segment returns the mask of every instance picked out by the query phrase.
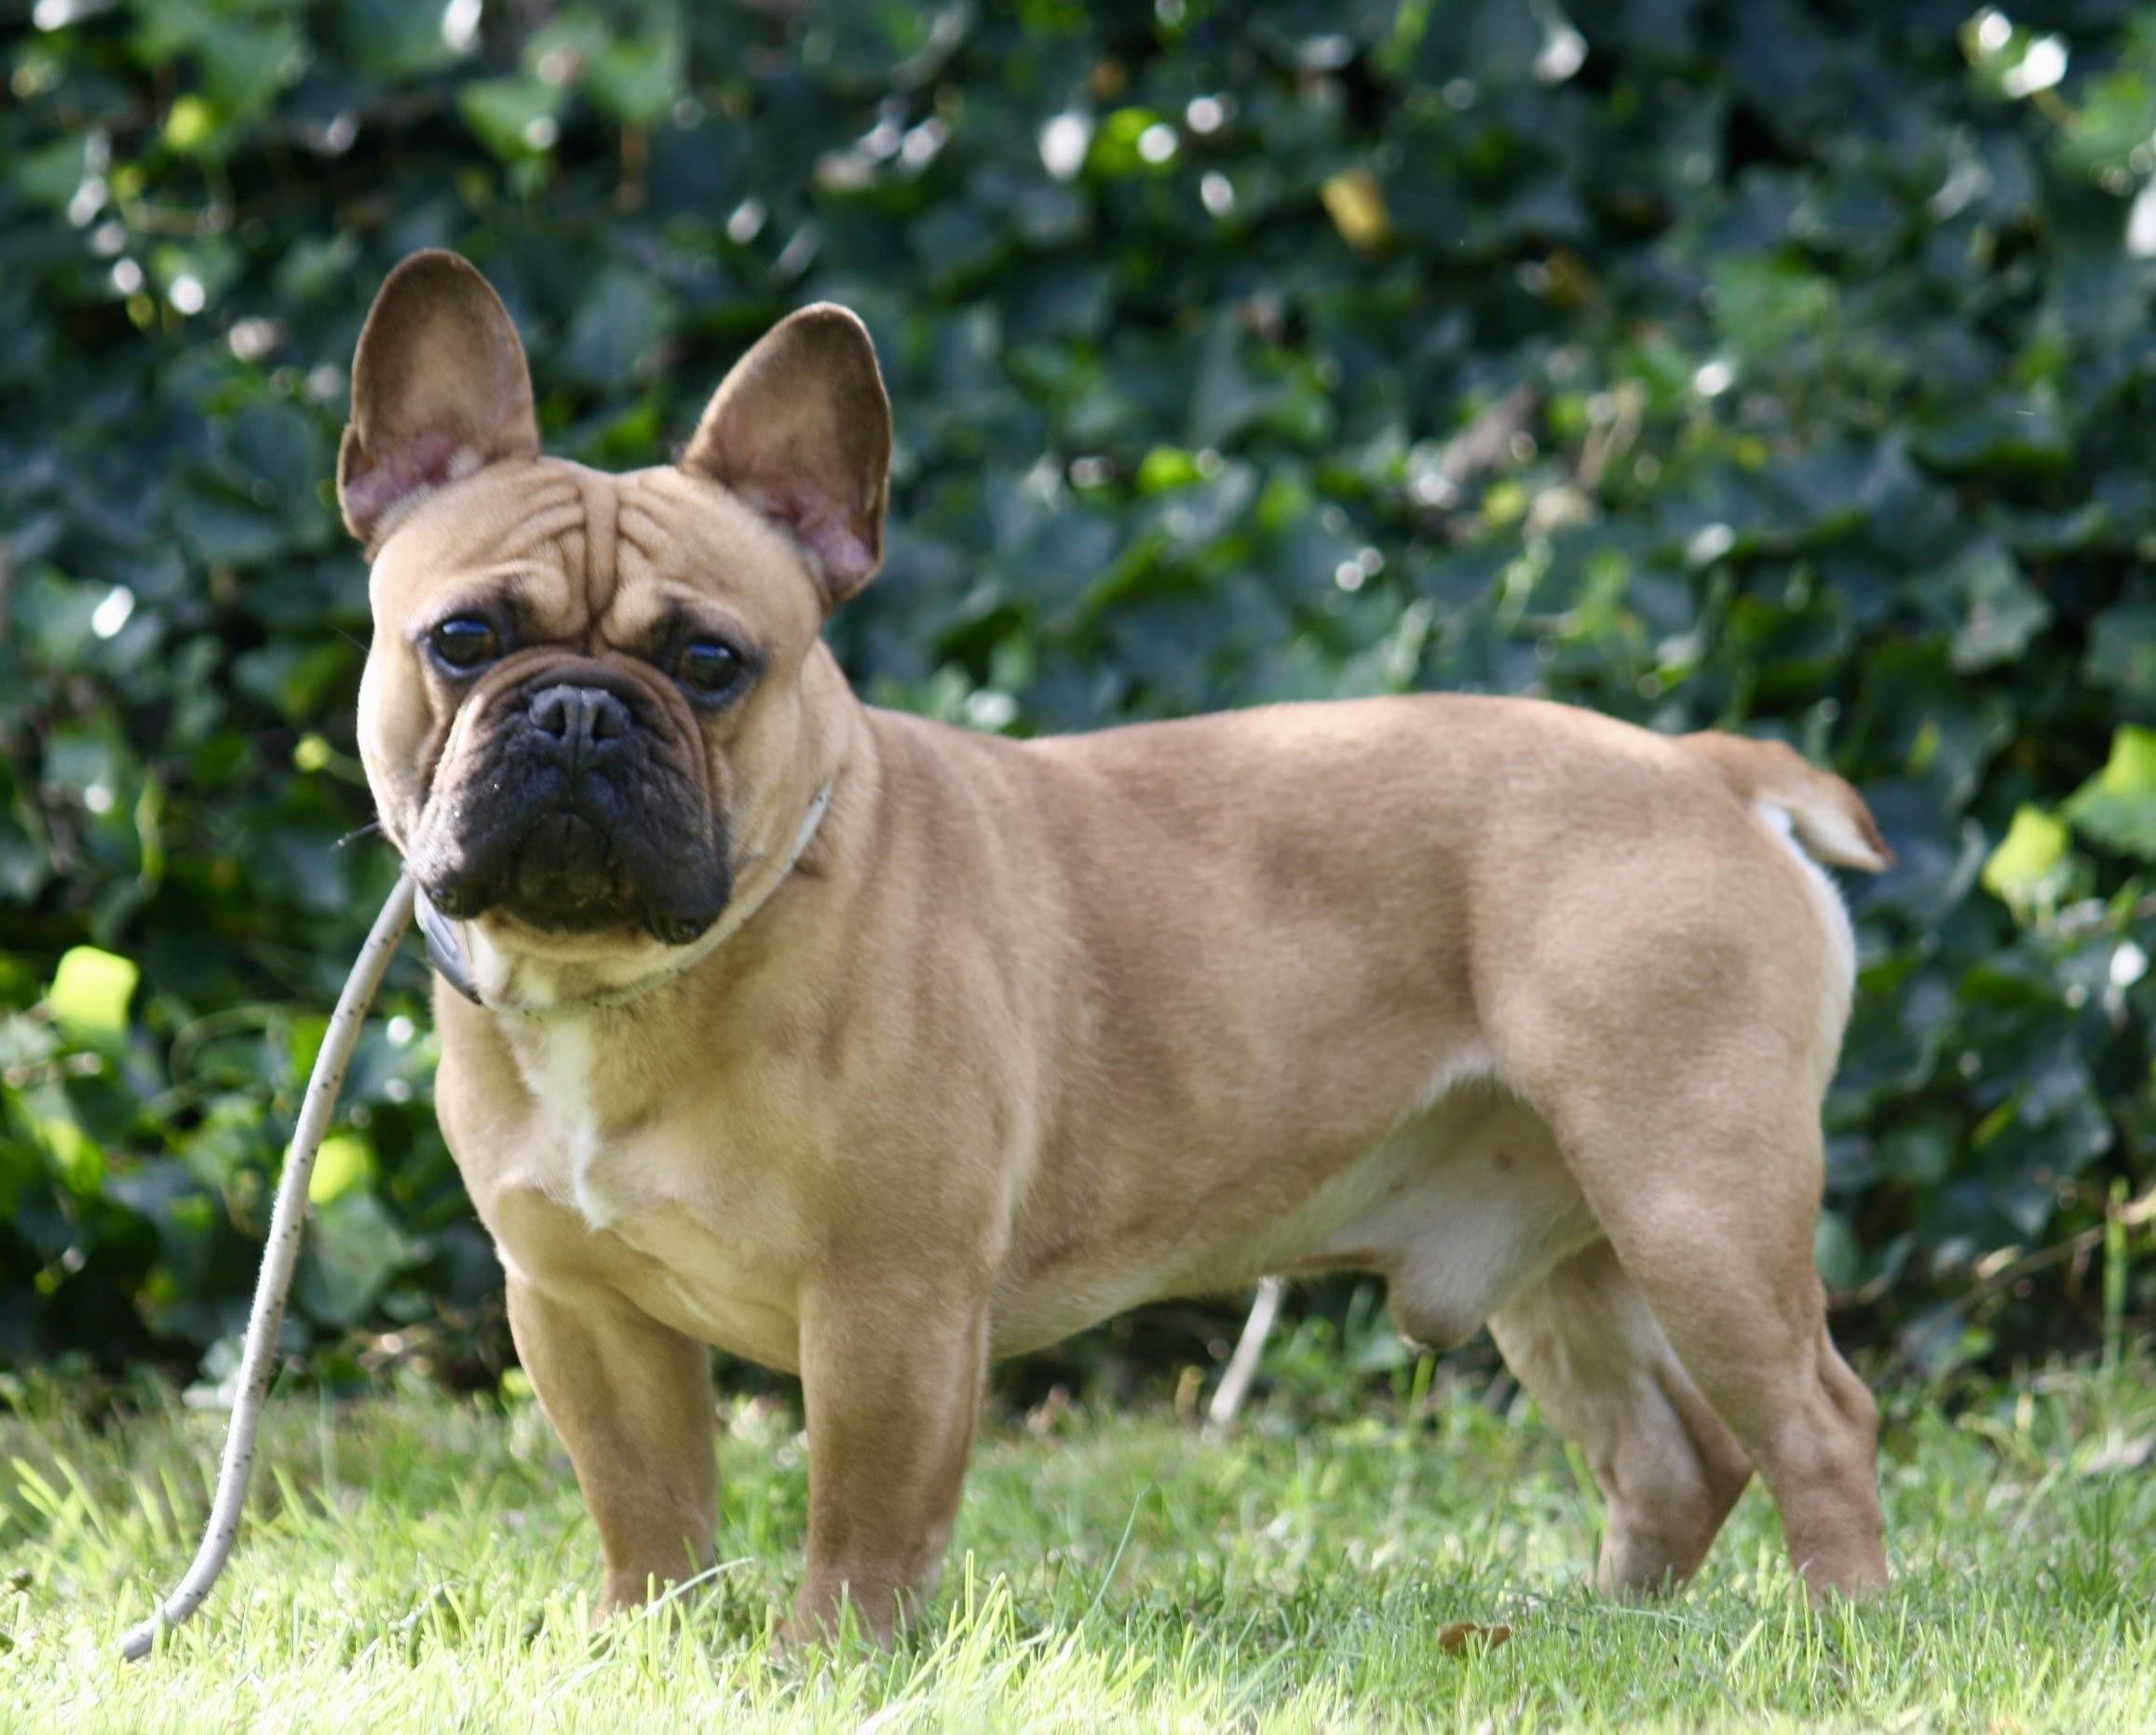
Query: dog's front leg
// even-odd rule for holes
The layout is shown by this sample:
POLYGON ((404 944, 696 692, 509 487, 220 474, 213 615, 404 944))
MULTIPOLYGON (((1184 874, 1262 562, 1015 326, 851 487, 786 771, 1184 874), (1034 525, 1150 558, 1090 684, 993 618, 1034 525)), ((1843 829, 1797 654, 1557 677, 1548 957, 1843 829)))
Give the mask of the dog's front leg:
POLYGON ((509 1318, 520 1357, 556 1430, 563 1440, 601 1537, 604 1559, 603 1612, 633 1606, 706 1566, 712 1559, 717 1500, 715 1403, 709 1348, 596 1291, 565 1303, 511 1277, 507 1285, 509 1318))
POLYGON ((842 1605, 850 1602, 862 1627, 882 1643, 933 1590, 955 1515, 984 1380, 987 1339, 986 1295, 953 1293, 931 1275, 849 1270, 833 1273, 803 1295, 800 1343, 809 1452, 809 1528, 807 1576, 794 1606, 789 1636, 799 1640, 836 1633, 842 1605))

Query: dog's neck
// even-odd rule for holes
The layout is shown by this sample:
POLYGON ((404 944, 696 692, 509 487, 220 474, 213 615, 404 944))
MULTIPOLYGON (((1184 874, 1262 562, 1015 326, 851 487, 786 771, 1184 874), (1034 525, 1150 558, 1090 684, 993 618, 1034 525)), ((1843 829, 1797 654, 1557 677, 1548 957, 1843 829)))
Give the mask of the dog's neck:
POLYGON ((833 997, 824 973, 844 964, 834 937, 846 929, 845 906, 858 892, 884 820, 886 767, 870 712, 856 703, 836 708, 815 747, 823 774, 807 793, 768 807, 741 861, 737 904, 709 943, 677 950, 658 970, 634 969, 623 958, 611 973, 603 951, 584 966, 583 981, 564 980, 553 965, 543 981, 531 968, 497 978, 504 956, 474 947, 473 965, 484 999, 474 1005, 454 993, 437 993, 436 1011, 445 1042, 506 1064, 548 1115, 603 1139, 640 1121, 658 1102, 719 1088, 720 1073, 756 1064, 775 1033, 798 1029, 833 997))
POLYGON ((841 776, 834 770, 809 799, 785 850, 751 857, 743 888, 708 932, 688 945, 668 951, 649 970, 625 975, 604 960, 556 959, 516 954, 493 943, 470 923, 451 922, 420 892, 414 903, 431 963, 442 981, 474 1005, 502 1017, 518 1020, 546 1019, 632 1008, 707 960, 755 918, 799 866, 820 832, 841 776))

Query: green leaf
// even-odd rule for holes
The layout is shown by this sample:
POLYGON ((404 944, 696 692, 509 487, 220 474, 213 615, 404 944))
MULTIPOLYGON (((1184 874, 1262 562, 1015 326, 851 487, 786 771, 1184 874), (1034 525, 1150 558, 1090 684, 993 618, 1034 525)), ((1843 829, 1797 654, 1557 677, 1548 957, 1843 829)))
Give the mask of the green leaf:
POLYGON ((37 1139, 44 1147, 60 1180, 72 1192, 81 1198, 95 1198, 102 1192, 107 1172, 104 1151, 86 1133, 71 1113, 41 1113, 33 1111, 31 1118, 37 1139))
POLYGON ((351 647, 339 639, 328 639, 316 643, 278 642, 244 654, 235 661, 235 677, 237 687, 296 725, 319 718, 332 684, 358 661, 351 647))
POLYGON ((2127 709, 2156 715, 2156 603, 2121 603, 2095 617, 2083 667, 2089 681, 2109 688, 2127 709))
POLYGON ((86 141, 80 134, 61 138, 18 155, 7 174, 15 188, 27 199, 55 210, 67 206, 84 179, 86 171, 86 141))
POLYGON ((378 1196, 368 1188, 347 1190, 315 1213, 295 1281, 295 1293, 309 1316, 331 1325, 348 1326, 361 1318, 375 1303, 389 1281, 413 1260, 413 1245, 397 1227, 378 1196))
POLYGON ((1172 172, 1180 145, 1173 129, 1160 115, 1149 109, 1132 107, 1113 111, 1100 123, 1092 139, 1085 166, 1094 174, 1112 179, 1172 172))
POLYGON ((374 1169, 373 1155, 367 1141, 354 1132, 332 1133, 322 1140, 308 1185, 308 1201, 318 1206, 327 1204, 352 1189, 367 1183, 374 1169))
POLYGON ((573 378, 601 387, 618 386, 632 376, 639 365, 652 359, 666 337, 671 311, 666 297, 644 274, 611 265, 588 285, 557 360, 573 378))
POLYGON ((177 98, 167 114, 163 131, 166 142, 175 151, 189 154, 200 151, 211 141, 220 124, 215 109, 205 98, 190 93, 177 98))
POLYGON ((685 46, 677 29, 646 37, 625 37, 612 41, 590 65, 587 86, 595 104, 623 122, 641 126, 656 122, 670 110, 684 82, 685 46))
POLYGON ((2055 818, 2030 805, 2016 810, 2007 834, 1987 858, 1980 876, 1982 885, 1996 896, 2010 900, 2030 897, 2043 888, 2066 858, 2069 844, 2068 827, 2055 818))
POLYGON ((2107 847, 2156 862, 2156 728, 2127 725, 2116 730, 2108 764, 2068 800, 2064 811, 2076 829, 2107 847))
POLYGON ((1814 1231, 1814 1261, 1829 1292, 1846 1292, 1855 1289, 1864 1279, 1864 1260, 1860 1244, 1842 1213, 1829 1209, 1822 1212, 1814 1231))
POLYGON ((124 1035, 128 1027, 128 1008, 142 975, 139 967, 130 959, 88 945, 73 947, 62 956, 47 996, 56 1019, 77 1036, 108 1040, 124 1035))
POLYGON ((1964 673, 1988 669, 2018 656, 2052 617, 2051 604, 2023 578, 2018 563, 2002 545, 1987 539, 1975 547, 1940 579, 1959 603, 1959 617, 1952 641, 1952 664, 1964 673))
POLYGON ((1134 480, 1140 495, 1152 495, 1192 486, 1200 481, 1202 474, 1194 454, 1180 448, 1162 446, 1149 451, 1141 463, 1134 480))
MULTIPOLYGON (((384 79, 417 78, 454 64, 465 47, 449 41, 443 0, 341 0, 336 48, 356 70, 384 79)), ((471 8, 472 38, 476 38, 479 10, 471 8)))
POLYGON ((505 77, 464 85, 458 93, 457 106, 468 126, 487 150, 499 159, 514 160, 549 150, 558 137, 558 117, 566 101, 563 88, 534 77, 505 77))
POLYGON ((2066 412, 2055 393, 2044 390, 2025 398, 1997 399, 1973 407, 1956 405, 1945 413, 1939 424, 1926 430, 1919 443, 1919 455, 1934 468, 1956 472, 2046 472, 2058 470, 2072 461, 2073 437, 2065 421, 2066 412))

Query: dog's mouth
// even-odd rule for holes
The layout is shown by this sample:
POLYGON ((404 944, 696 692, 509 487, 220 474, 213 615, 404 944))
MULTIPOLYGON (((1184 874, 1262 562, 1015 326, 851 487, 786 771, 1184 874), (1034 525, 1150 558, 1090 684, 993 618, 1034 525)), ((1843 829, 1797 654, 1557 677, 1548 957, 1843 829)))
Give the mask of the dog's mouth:
POLYGON ((500 915, 515 932, 564 938, 644 935, 671 948, 690 945, 717 923, 730 898, 730 878, 723 848, 677 819, 613 821, 581 800, 515 804, 505 791, 494 799, 455 798, 416 830, 408 861, 414 877, 441 915, 458 922, 500 915))
POLYGON ((424 876, 421 881, 436 909, 452 919, 468 920, 492 913, 541 934, 595 935, 612 931, 640 931, 669 946, 691 944, 717 921, 726 901, 723 873, 697 897, 692 884, 650 884, 652 877, 592 817, 570 808, 539 815, 512 843, 468 853, 459 867, 424 876))
POLYGON ((536 928, 578 932, 623 925, 639 903, 617 855, 601 828, 584 815, 564 810, 542 818, 512 853, 503 876, 498 903, 505 913, 536 928))

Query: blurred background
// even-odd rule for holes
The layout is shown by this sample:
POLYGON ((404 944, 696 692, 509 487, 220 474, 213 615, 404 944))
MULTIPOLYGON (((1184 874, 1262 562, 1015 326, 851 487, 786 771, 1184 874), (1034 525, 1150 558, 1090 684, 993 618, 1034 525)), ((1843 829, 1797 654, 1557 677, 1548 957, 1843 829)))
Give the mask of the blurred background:
MULTIPOLYGON (((868 698, 1022 735, 1276 699, 1431 688, 1549 695, 1671 731, 1715 725, 1789 740, 1864 788, 1901 856, 1891 874, 1849 885, 1862 947, 1859 1008, 1828 1114, 1832 1172, 1819 1250, 1844 1336, 1889 1377, 2007 1371, 2047 1353, 2110 1349, 2156 1315, 2156 991, 2148 975, 2156 914, 2156 8, 2100 0, 1971 11, 1966 0, 1346 0, 577 6, 499 0, 7 0, 0 198, 0 1360, 105 1389, 127 1369, 215 1381, 232 1362, 279 1158, 335 992, 392 875, 353 752, 352 708, 369 628, 362 565, 336 522, 331 481, 357 331, 383 273, 414 248, 458 247, 497 284, 525 334, 550 449, 606 468, 664 458, 735 356, 790 306, 835 297, 865 316, 887 366, 899 430, 888 566, 832 634, 868 698)), ((323 1163, 288 1341, 297 1366, 335 1386, 394 1369, 467 1388, 495 1385, 509 1357, 496 1269, 433 1123, 425 966, 409 949, 371 1025, 323 1163)), ((1149 1310, 1002 1374, 1004 1397, 1200 1390, 1241 1322, 1233 1299, 1149 1310)), ((1425 1383, 1366 1284, 1296 1293, 1264 1377, 1378 1403, 1425 1383)))

